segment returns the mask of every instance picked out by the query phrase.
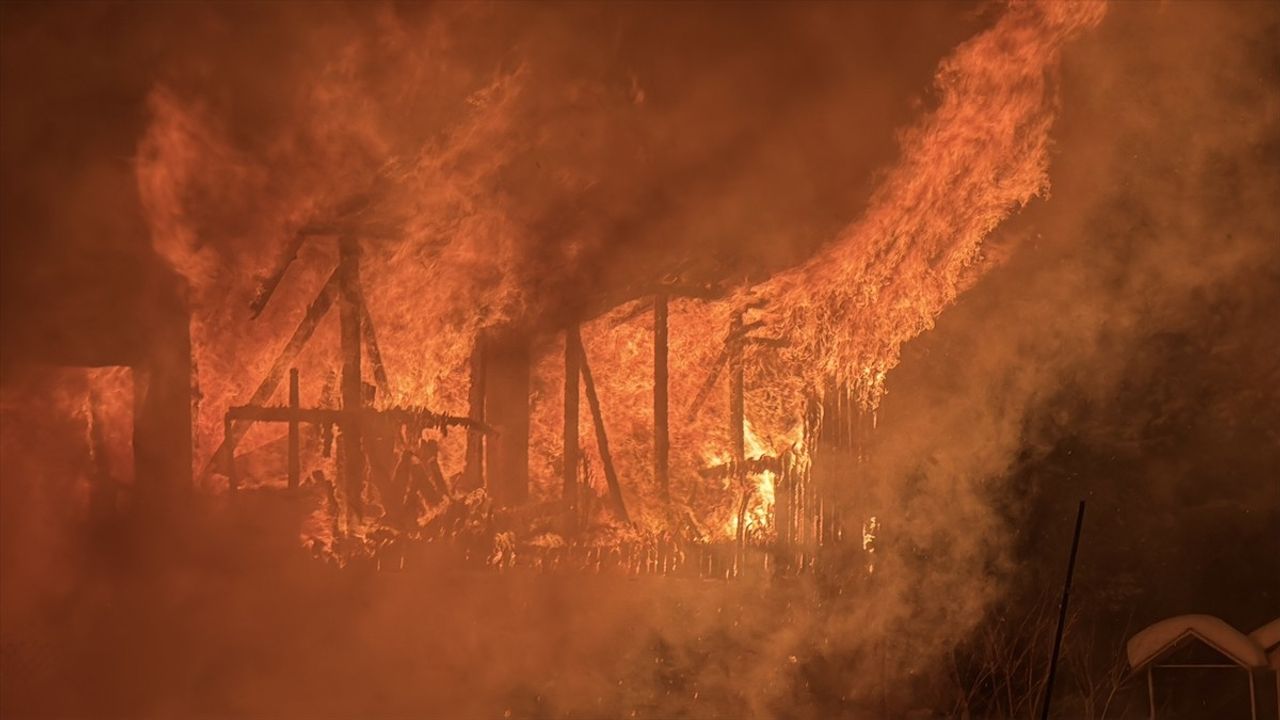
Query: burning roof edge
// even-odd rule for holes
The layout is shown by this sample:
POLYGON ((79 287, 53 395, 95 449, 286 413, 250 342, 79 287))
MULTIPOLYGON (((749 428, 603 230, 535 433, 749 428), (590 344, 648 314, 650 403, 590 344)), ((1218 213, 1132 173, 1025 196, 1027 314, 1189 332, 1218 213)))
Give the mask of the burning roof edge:
POLYGON ((1217 617, 1198 614, 1191 614, 1172 617, 1155 623, 1133 635, 1126 644, 1126 654, 1131 668, 1137 671, 1156 661, 1181 640, 1188 636, 1195 637, 1216 650, 1243 668, 1267 667, 1267 657, 1256 636, 1260 633, 1280 624, 1280 620, 1275 621, 1247 636, 1217 617))

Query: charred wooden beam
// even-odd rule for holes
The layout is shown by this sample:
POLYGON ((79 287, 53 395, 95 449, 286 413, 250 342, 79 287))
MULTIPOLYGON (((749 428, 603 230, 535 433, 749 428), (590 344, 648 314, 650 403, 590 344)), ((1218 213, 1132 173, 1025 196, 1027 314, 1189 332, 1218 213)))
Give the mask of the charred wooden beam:
POLYGON ((655 482, 664 501, 669 501, 669 406, 668 399, 669 385, 668 350, 668 295, 659 292, 654 298, 654 465, 655 482))
POLYGON ((393 398, 388 376, 380 349, 371 315, 361 293, 361 331, 365 350, 367 354, 377 389, 386 402, 390 402, 393 398))
POLYGON ((712 368, 689 408, 687 420, 693 420, 697 415, 714 389, 720 374, 735 356, 741 359, 743 345, 748 344, 757 344, 778 347, 786 346, 785 340, 774 338, 748 338, 747 333, 764 326, 764 321, 742 322, 742 313, 738 312, 724 340, 724 346, 714 362, 712 368))
POLYGON ((713 365, 712 368, 690 407, 686 419, 691 422, 696 416, 714 389, 720 374, 730 358, 731 351, 727 344, 721 351, 713 365))
POLYGON ((134 506, 142 515, 163 522, 191 488, 192 462, 192 395, 193 371, 189 315, 185 290, 163 283, 151 291, 155 307, 148 314, 149 338, 145 343, 140 359, 134 367, 135 388, 139 388, 134 417, 134 506))
POLYGON ((256 319, 263 311, 291 265, 296 259, 307 236, 299 231, 287 246, 277 262, 275 270, 260 281, 259 285, 254 298, 250 304, 251 318, 256 319))
POLYGON ((612 460, 598 396, 584 348, 579 338, 574 338, 581 365, 581 373, 593 419, 601 459, 615 512, 622 521, 630 522, 616 472, 612 460))
POLYGON ((111 469, 103 427, 102 402, 100 394, 96 387, 91 386, 89 396, 89 437, 93 469, 90 488, 89 509, 91 519, 96 523, 101 523, 107 520, 114 514, 116 503, 116 482, 111 469))
POLYGON ((530 339, 524 332, 509 330, 488 333, 485 349, 485 420, 497 429, 499 436, 485 442, 486 460, 486 484, 496 504, 506 506, 523 503, 528 497, 528 445, 530 421, 530 392, 531 356, 530 339))
MULTIPOLYGON (((470 359, 469 417, 484 423, 485 418, 485 384, 484 343, 483 336, 477 336, 470 359)), ((484 436, 478 431, 469 429, 466 443, 464 477, 466 489, 473 490, 484 486, 484 436)))
MULTIPOLYGON (((726 346, 730 349, 729 364, 730 373, 729 432, 734 460, 741 462, 745 455, 745 408, 743 348, 740 342, 731 342, 726 346)), ((742 312, 738 312, 732 317, 729 338, 742 338, 745 332, 742 312)))
POLYGON ((580 343, 578 325, 572 324, 566 330, 565 338, 564 405, 563 446, 563 485, 562 494, 566 519, 571 531, 576 528, 578 484, 579 442, 579 405, 580 355, 578 350, 580 343))
POLYGON ((360 408, 353 411, 333 408, 295 408, 287 406, 254 406, 247 405, 229 407, 226 417, 228 421, 289 422, 295 420, 300 423, 328 425, 356 422, 363 424, 384 421, 441 429, 452 427, 461 427, 483 434, 496 432, 492 427, 471 418, 434 412, 424 408, 412 406, 400 406, 384 409, 360 408))
MULTIPOLYGON (((339 260, 338 271, 338 292, 342 367, 341 372, 341 396, 343 410, 357 410, 363 407, 364 390, 362 381, 361 354, 362 333, 361 308, 363 304, 360 283, 360 250, 358 240, 352 236, 341 236, 338 241, 339 260)), ((340 448, 343 461, 343 479, 349 510, 358 518, 363 516, 362 497, 364 478, 364 459, 361 424, 356 416, 347 416, 340 424, 340 448)))
MULTIPOLYGON (((338 271, 335 270, 311 304, 292 336, 277 356, 270 369, 249 400, 248 405, 262 405, 269 401, 290 365, 297 357, 314 332, 320 321, 330 309, 336 293, 338 271)), ((223 441, 215 451, 200 475, 206 478, 213 472, 219 470, 227 472, 225 462, 249 428, 249 423, 228 425, 223 441)))
POLYGON ((642 298, 637 300, 632 308, 622 315, 614 319, 611 324, 615 327, 619 327, 628 323, 640 317, 651 310, 654 306, 654 298, 642 298))
POLYGON ((701 283, 688 281, 678 278, 674 278, 655 283, 644 283, 622 288, 611 287, 609 291, 586 303, 580 310, 579 321, 586 322, 609 312, 629 302, 640 300, 637 306, 630 311, 635 318, 647 311, 649 304, 648 298, 659 293, 665 294, 669 297, 678 297, 711 300, 723 297, 729 289, 728 286, 711 283, 701 283))
POLYGON ((767 472, 780 473, 783 468, 783 460, 777 456, 769 455, 762 455, 750 458, 746 458, 740 461, 735 460, 699 469, 699 476, 709 479, 719 479, 739 477, 767 472))
MULTIPOLYGON (((744 324, 743 311, 738 311, 732 318, 726 346, 730 353, 729 360, 730 384, 729 411, 729 434, 734 462, 741 463, 745 462, 745 401, 744 348, 742 339, 746 337, 747 328, 744 324)), ((736 533, 736 550, 734 560, 735 571, 740 567, 742 556, 745 549, 745 516, 751 490, 745 480, 745 476, 739 476, 740 484, 740 502, 738 507, 736 533)))
POLYGON ((228 479, 228 486, 231 491, 237 490, 239 485, 235 464, 234 445, 225 440, 232 436, 233 428, 233 419, 232 415, 229 411, 224 419, 224 441, 222 447, 222 451, 225 455, 224 462, 226 470, 226 475, 228 479))
POLYGON ((293 415, 288 422, 288 485, 289 489, 295 489, 299 486, 301 461, 300 456, 300 431, 297 414, 300 409, 300 393, 299 372, 297 368, 291 368, 290 373, 289 396, 289 406, 293 415))

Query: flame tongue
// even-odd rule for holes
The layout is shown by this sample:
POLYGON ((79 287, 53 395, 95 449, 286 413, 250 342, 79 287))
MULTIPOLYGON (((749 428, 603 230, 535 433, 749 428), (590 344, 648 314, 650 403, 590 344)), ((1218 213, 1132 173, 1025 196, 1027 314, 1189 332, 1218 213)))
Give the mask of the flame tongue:
POLYGON ((853 386, 865 408, 877 405, 886 375, 896 364, 902 343, 931 327, 935 318, 982 268, 980 252, 983 240, 1002 220, 1048 188, 1048 150, 1056 100, 1051 80, 1064 41, 1101 21, 1105 8, 1102 2, 1014 3, 994 27, 962 45, 940 66, 936 81, 942 98, 937 110, 904 136, 901 159, 877 191, 865 216, 844 230, 831 246, 800 268, 776 277, 755 291, 770 301, 770 320, 798 344, 784 354, 795 374, 807 378, 813 388, 832 378, 853 386))
MULTIPOLYGON (((537 69, 521 65, 470 93, 461 111, 441 116, 442 127, 411 151, 374 111, 359 74, 339 61, 319 75, 309 97, 327 120, 266 148, 256 161, 239 152, 202 106, 157 89, 152 98, 153 125, 138 149, 137 180, 158 251, 192 282, 193 336, 201 395, 196 462, 203 467, 220 438, 223 411, 246 398, 333 268, 334 250, 323 235, 304 245, 258 321, 248 321, 255 276, 267 276, 280 248, 259 242, 266 236, 286 240, 309 223, 340 220, 329 232, 363 233, 365 294, 392 383, 390 401, 461 414, 467 406, 467 361, 478 330, 532 313, 544 272, 584 256, 577 240, 546 249, 508 185, 526 169, 516 161, 540 141, 519 119, 525 81, 537 69), (221 255, 197 242, 204 234, 195 198, 220 200, 227 212, 252 219, 218 232, 245 237, 221 255), (380 200, 373 210, 346 201, 372 186, 380 200), (277 166, 301 179, 276 189, 277 166)), ((688 499, 699 469, 730 447, 726 393, 717 391, 682 422, 723 351, 732 316, 747 308, 745 322, 778 344, 744 346, 748 456, 788 447, 809 394, 831 382, 849 384, 864 407, 874 408, 903 343, 924 331, 982 270, 983 239, 1008 215, 1046 190, 1049 136, 1056 106, 1052 78, 1063 43, 1104 16, 1102 2, 1013 3, 992 27, 960 46, 938 69, 938 108, 902 136, 900 158, 871 199, 868 210, 808 263, 721 302, 673 298, 670 313, 673 494, 688 499)), ((582 335, 597 383, 615 461, 631 503, 656 506, 652 475, 652 316, 622 308, 583 327, 582 335)), ((551 342, 535 367, 531 448, 534 498, 557 496, 562 366, 551 342)), ((321 325, 297 364, 303 369, 303 405, 315 405, 336 359, 336 322, 321 325)), ((746 523, 766 525, 772 485, 762 472, 746 523)), ((722 516, 734 493, 705 491, 695 512, 722 516)), ((462 449, 454 440, 440 446, 446 476, 460 470, 462 449)), ((554 191, 584 193, 591 181, 565 172, 554 191)), ((587 456, 599 462, 586 413, 580 430, 587 456)), ((411 40, 397 32, 386 42, 417 59, 411 40)), ((259 431, 245 440, 248 447, 270 440, 259 431)))

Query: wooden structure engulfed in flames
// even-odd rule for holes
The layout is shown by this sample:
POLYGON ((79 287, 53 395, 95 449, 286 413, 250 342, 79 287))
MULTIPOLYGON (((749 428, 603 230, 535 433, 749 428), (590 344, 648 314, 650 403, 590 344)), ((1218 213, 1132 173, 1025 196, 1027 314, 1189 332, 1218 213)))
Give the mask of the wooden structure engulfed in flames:
MULTIPOLYGON (((233 493, 241 486, 234 449, 255 422, 287 424, 287 489, 296 493, 308 485, 322 489, 325 532, 308 540, 316 553, 343 565, 357 555, 372 559, 381 567, 403 567, 417 540, 454 540, 467 557, 486 565, 731 577, 757 569, 794 573, 812 569, 821 548, 845 540, 850 534, 835 500, 837 486, 846 487, 864 462, 871 421, 848 388, 832 384, 809 402, 800 440, 778 454, 748 450, 743 349, 751 345, 780 348, 786 341, 755 334, 765 323, 744 321, 749 305, 734 312, 721 350, 687 413, 690 421, 701 412, 723 376, 727 375, 729 458, 701 469, 701 480, 735 488, 737 500, 730 542, 681 531, 697 527, 698 519, 670 511, 665 532, 640 531, 632 521, 612 455, 595 380, 576 322, 564 330, 562 486, 558 503, 529 503, 530 377, 533 353, 531 337, 515 328, 493 329, 480 334, 471 353, 468 415, 445 414, 423 406, 390 406, 391 387, 360 281, 360 246, 354 235, 326 226, 305 229, 293 242, 280 265, 263 282, 252 307, 255 316, 263 311, 307 236, 337 236, 338 264, 246 404, 227 408, 222 441, 202 475, 224 474, 233 493), (299 370, 292 365, 334 303, 338 306, 342 368, 326 385, 318 407, 302 407, 299 370), (580 444, 580 396, 585 395, 615 531, 605 539, 584 539, 581 532, 592 511, 591 472, 580 444), (424 439, 424 430, 446 434, 454 427, 466 433, 465 468, 450 488, 440 468, 435 441, 424 439), (303 478, 302 426, 310 426, 327 459, 336 445, 336 479, 317 469, 303 478), (288 405, 266 404, 288 375, 288 405), (536 517, 550 533, 516 533, 536 517), (443 506, 425 525, 417 522, 420 510, 443 506), (363 381, 366 361, 373 384, 363 381)), ((653 478, 662 500, 670 506, 670 427, 668 307, 672 297, 713 298, 722 294, 717 288, 671 282, 652 288, 652 302, 640 303, 632 316, 653 309, 653 478)), ((855 534, 868 551, 875 534, 863 525, 855 534)))

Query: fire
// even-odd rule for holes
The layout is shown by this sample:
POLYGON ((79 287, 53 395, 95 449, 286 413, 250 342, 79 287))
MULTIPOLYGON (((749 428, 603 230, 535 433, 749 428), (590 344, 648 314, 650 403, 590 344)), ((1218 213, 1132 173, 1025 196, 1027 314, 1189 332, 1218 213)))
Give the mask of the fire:
MULTIPOLYGON (((772 515, 775 503, 775 488, 776 476, 773 470, 766 470, 757 474, 753 483, 746 483, 751 490, 744 515, 744 528, 747 535, 754 536, 766 533, 772 524, 772 515)), ((749 420, 745 426, 745 440, 748 457, 755 458, 778 454, 773 448, 769 447, 757 434, 749 420)), ((737 535, 737 517, 726 528, 730 535, 737 535)), ((788 445, 794 444, 803 428, 796 428, 794 433, 797 437, 788 445)))
POLYGON ((27 457, 39 460, 28 467, 13 466, 33 485, 33 491, 59 497, 57 490, 65 490, 61 497, 73 499, 74 508, 61 508, 60 513, 72 509, 77 513, 106 515, 129 504, 134 472, 133 438, 134 376, 128 367, 111 366, 87 368, 57 368, 35 373, 29 379, 33 391, 0 397, 0 419, 14 432, 6 434, 1 454, 17 458, 27 457), (57 455, 44 456, 31 451, 42 447, 67 447, 73 451, 57 455), (50 438, 58 438, 62 444, 57 446, 48 443, 50 438), (51 485, 55 480, 63 486, 51 485))
MULTIPOLYGON (((298 91, 297 102, 317 119, 251 151, 238 147, 209 106, 160 87, 151 96, 152 127, 139 146, 136 175, 158 252, 190 281, 194 311, 192 329, 198 383, 196 471, 209 490, 226 487, 211 467, 228 407, 249 399, 335 268, 337 237, 359 238, 363 298, 387 383, 371 403, 377 409, 406 404, 464 416, 468 411, 472 351, 487 329, 525 327, 530 347, 529 502, 553 503, 561 493, 565 320, 554 279, 581 277, 593 245, 578 232, 551 246, 527 201, 511 185, 519 179, 546 183, 551 197, 575 197, 592 189, 596 179, 569 168, 543 173, 528 160, 554 152, 576 158, 604 140, 584 133, 572 142, 544 136, 527 122, 537 104, 525 88, 539 67, 521 63, 481 79, 450 66, 448 43, 440 42, 440 60, 427 63, 417 39, 389 26, 384 53, 403 55, 412 84, 369 85, 358 69, 360 56, 375 50, 353 44, 298 91), (433 115, 428 127, 403 127, 381 111, 391 103, 429 95, 428 87, 467 88, 459 101, 433 115), (247 311, 277 267, 288 268, 256 320, 247 311), (199 206, 213 199, 242 220, 228 226, 208 223, 199 206)), ((670 531, 674 507, 713 529, 704 537, 769 536, 778 478, 771 468, 711 485, 699 473, 733 460, 732 403, 743 405, 743 461, 811 450, 806 408, 830 386, 848 388, 862 409, 874 412, 904 342, 921 333, 985 270, 983 240, 1010 214, 1047 191, 1048 148, 1055 111, 1054 73, 1063 43, 1101 20, 1105 7, 1099 2, 1013 3, 993 26, 956 49, 937 70, 938 107, 901 136, 900 158, 872 196, 867 210, 806 263, 753 285, 728 285, 705 297, 670 298, 670 499, 663 498, 654 480, 654 315, 647 296, 578 320, 586 360, 598 388, 600 424, 634 527, 653 534, 670 531), (742 398, 734 399, 723 357, 741 358, 742 398)), ((323 319, 291 364, 300 370, 302 407, 334 402, 339 323, 323 319)), ((602 495, 605 451, 586 405, 578 412, 584 488, 602 495)), ((307 476, 319 506, 343 503, 332 466, 314 432, 306 443, 307 476)), ((442 476, 455 485, 465 469, 466 432, 441 433, 435 439, 442 476)), ((317 514, 308 533, 331 546, 341 534, 369 538, 381 530, 376 524, 344 527, 317 514)), ((280 429, 258 424, 239 444, 242 457, 280 445, 280 429)), ((604 528, 615 521, 602 509, 591 521, 604 528)), ((268 403, 284 404, 284 387, 269 393, 268 403)), ((367 362, 364 381, 377 384, 367 362)))

